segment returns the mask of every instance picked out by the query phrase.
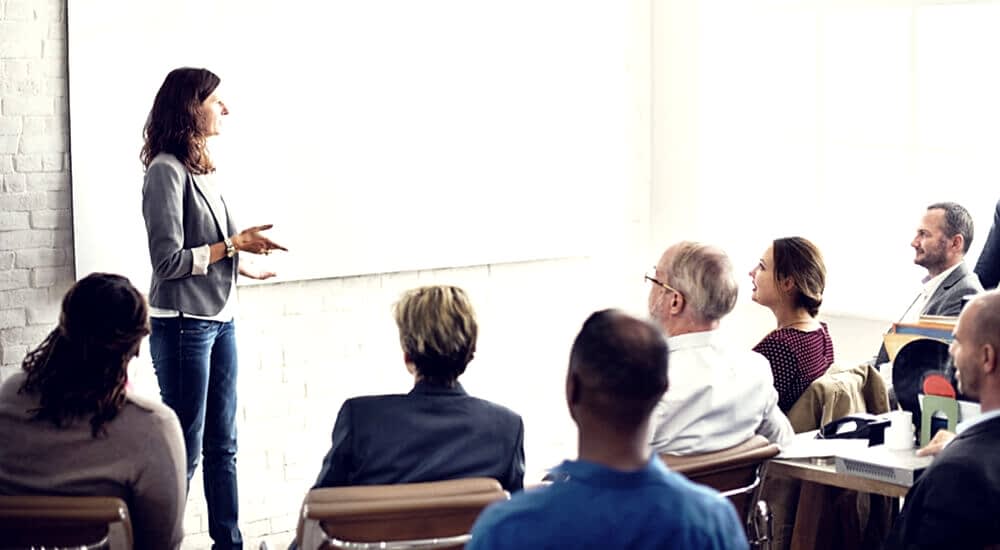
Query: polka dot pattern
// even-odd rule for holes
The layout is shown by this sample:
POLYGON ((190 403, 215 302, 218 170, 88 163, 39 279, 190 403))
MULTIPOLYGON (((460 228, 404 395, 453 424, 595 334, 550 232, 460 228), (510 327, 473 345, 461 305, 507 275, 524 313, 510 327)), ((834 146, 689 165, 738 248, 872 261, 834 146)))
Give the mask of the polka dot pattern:
POLYGON ((821 328, 808 332, 789 327, 775 330, 762 339, 753 349, 767 358, 771 365, 775 388, 779 395, 779 408, 786 413, 814 380, 822 375, 832 364, 834 360, 833 346, 826 323, 821 323, 821 328))

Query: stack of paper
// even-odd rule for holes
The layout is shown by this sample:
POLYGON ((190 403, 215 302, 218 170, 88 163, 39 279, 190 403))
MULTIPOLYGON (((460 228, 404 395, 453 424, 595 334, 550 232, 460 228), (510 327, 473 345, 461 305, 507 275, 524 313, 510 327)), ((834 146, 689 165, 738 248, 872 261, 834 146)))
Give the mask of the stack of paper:
POLYGON ((784 447, 778 457, 784 459, 821 458, 835 457, 841 454, 853 452, 858 449, 868 448, 868 439, 816 439, 817 430, 796 434, 792 442, 784 447))

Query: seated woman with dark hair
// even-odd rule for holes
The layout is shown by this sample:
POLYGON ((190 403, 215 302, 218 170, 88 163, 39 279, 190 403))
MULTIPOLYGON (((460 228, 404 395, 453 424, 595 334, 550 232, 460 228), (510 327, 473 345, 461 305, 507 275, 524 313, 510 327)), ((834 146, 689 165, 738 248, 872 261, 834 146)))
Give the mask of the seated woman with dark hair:
POLYGON ((119 496, 128 505, 136 549, 173 549, 181 546, 185 491, 184 446, 177 417, 166 405, 134 395, 127 390, 127 367, 149 330, 148 311, 144 298, 123 276, 94 273, 77 282, 63 298, 59 324, 36 349, 28 353, 22 364, 23 370, 0 383, 0 494, 17 495, 119 496))
POLYGON ((813 243, 801 237, 775 239, 750 274, 753 282, 752 300, 772 310, 777 322, 777 328, 768 334, 754 347, 755 351, 765 356, 770 362, 775 386, 779 395, 779 408, 786 413, 814 380, 824 374, 834 361, 833 344, 826 324, 816 320, 823 297, 826 271, 821 253, 813 243))
POLYGON ((414 377, 415 385, 408 394, 358 397, 347 400, 340 409, 332 434, 332 447, 325 458, 315 487, 425 482, 470 477, 496 478, 507 491, 522 489, 524 471, 523 426, 521 417, 505 407, 468 395, 457 380, 473 357, 477 336, 477 325, 473 309, 464 291, 452 286, 430 286, 407 291, 393 308, 406 368, 414 377))

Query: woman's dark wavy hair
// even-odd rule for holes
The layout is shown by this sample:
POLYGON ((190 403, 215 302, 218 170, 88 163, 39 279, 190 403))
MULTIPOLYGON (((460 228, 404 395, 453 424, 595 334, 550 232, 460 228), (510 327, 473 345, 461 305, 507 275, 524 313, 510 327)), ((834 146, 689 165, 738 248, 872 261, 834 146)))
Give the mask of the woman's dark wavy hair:
POLYGON ((126 277, 105 273, 93 273, 78 281, 63 298, 59 324, 37 348, 28 353, 21 366, 28 376, 18 392, 40 395, 40 406, 30 411, 34 419, 50 421, 59 428, 78 418, 89 416, 93 437, 103 433, 105 424, 114 419, 124 405, 128 362, 138 354, 141 341, 149 333, 148 310, 145 299, 126 277))
POLYGON ((206 145, 206 137, 203 133, 203 116, 200 106, 219 86, 220 78, 206 68, 176 68, 168 74, 155 97, 154 102, 144 127, 144 143, 140 155, 143 165, 148 168, 153 159, 160 153, 173 154, 192 174, 204 174, 213 172, 215 168, 209 156, 206 145))
POLYGON ((823 258, 817 246, 803 237, 788 237, 773 240, 774 278, 776 283, 791 276, 795 286, 794 295, 794 303, 796 307, 804 308, 811 317, 816 317, 822 304, 825 287, 826 270, 823 258))

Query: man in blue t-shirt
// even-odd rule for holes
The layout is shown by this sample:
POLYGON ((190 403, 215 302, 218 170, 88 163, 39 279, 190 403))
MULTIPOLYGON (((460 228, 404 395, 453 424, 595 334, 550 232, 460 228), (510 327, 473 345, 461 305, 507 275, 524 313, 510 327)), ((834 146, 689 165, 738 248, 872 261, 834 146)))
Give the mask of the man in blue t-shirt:
POLYGON ((612 309, 591 314, 573 344, 566 384, 566 398, 570 413, 578 427, 578 460, 563 462, 554 472, 552 485, 516 493, 511 500, 489 506, 474 524, 469 550, 520 548, 624 548, 747 549, 747 539, 732 505, 714 490, 693 483, 666 468, 646 443, 650 413, 667 388, 668 347, 658 327, 612 309))

